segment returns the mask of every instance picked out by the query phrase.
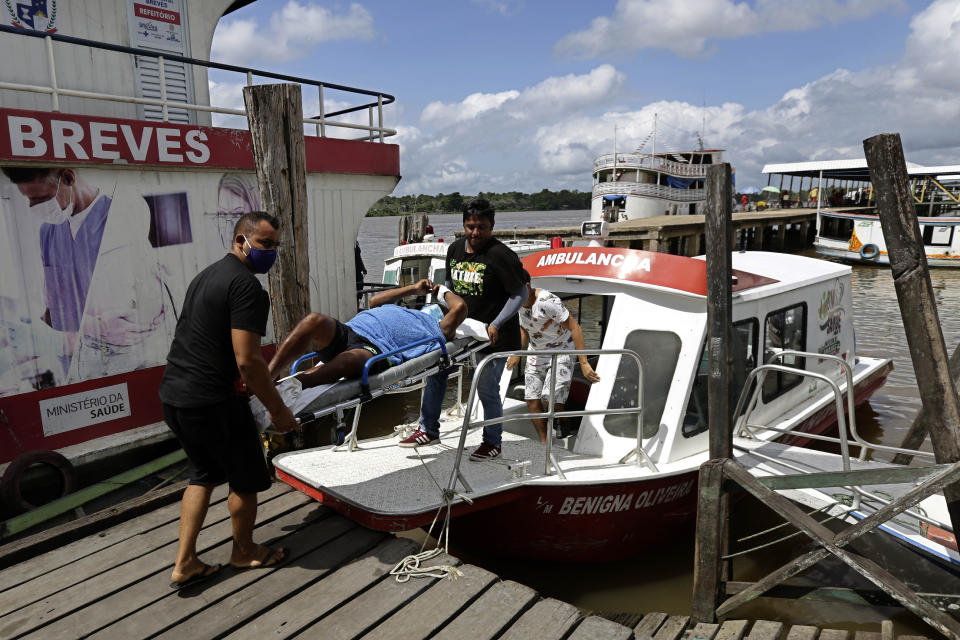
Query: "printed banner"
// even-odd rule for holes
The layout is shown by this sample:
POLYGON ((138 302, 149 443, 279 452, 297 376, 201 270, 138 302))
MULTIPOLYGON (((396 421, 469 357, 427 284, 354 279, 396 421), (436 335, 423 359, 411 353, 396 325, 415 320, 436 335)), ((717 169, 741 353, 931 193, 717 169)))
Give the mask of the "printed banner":
POLYGON ((40 401, 39 406, 45 437, 124 417, 131 416, 129 392, 125 383, 115 385, 40 401))

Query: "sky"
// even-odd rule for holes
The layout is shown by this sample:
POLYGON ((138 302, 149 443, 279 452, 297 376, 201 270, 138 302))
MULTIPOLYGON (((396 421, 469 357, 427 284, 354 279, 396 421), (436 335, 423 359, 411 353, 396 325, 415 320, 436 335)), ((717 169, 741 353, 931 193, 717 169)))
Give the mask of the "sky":
MULTIPOLYGON (((593 158, 614 151, 651 151, 655 120, 658 151, 696 149, 699 134, 706 148, 724 149, 724 160, 734 165, 738 188, 765 185, 764 164, 862 157, 862 140, 878 133, 900 132, 907 160, 928 166, 960 163, 960 0, 589 0, 365 0, 357 3, 316 0, 259 0, 222 18, 215 32, 210 59, 391 94, 397 101, 384 108, 384 126, 398 131, 388 141, 399 145, 402 178, 393 195, 590 189, 593 158)), ((235 74, 210 73, 212 104, 242 107, 241 78, 235 74)), ((332 92, 325 96, 325 111, 359 103, 356 97, 332 92)), ((242 119, 222 115, 214 124, 243 127, 242 119)), ((319 108, 316 97, 306 95, 305 112, 319 108)))

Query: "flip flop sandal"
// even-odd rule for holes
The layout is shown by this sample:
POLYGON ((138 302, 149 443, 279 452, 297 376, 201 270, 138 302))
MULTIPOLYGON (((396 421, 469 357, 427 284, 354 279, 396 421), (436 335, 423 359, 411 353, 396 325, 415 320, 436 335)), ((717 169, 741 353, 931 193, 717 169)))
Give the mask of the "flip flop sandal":
POLYGON ((287 559, 288 555, 288 550, 284 547, 267 547, 267 552, 257 564, 244 566, 239 566, 231 563, 231 566, 240 571, 273 567, 277 566, 287 559))
POLYGON ((218 574, 222 567, 221 563, 214 565, 205 565, 204 570, 183 581, 178 582, 174 581, 169 584, 170 588, 178 591, 183 589, 206 581, 218 574))

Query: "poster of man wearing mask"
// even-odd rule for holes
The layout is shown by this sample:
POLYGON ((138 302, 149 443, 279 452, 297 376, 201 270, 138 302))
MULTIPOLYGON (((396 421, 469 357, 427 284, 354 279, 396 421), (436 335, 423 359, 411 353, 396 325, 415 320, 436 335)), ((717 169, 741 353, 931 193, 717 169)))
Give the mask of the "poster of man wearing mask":
POLYGON ((156 247, 157 234, 183 237, 183 230, 157 229, 151 218, 156 202, 145 196, 116 200, 116 185, 99 184, 85 175, 85 171, 103 176, 103 172, 61 167, 3 167, 0 188, 3 207, 0 248, 0 349, 0 397, 120 373, 155 364, 162 358, 172 308, 156 247))

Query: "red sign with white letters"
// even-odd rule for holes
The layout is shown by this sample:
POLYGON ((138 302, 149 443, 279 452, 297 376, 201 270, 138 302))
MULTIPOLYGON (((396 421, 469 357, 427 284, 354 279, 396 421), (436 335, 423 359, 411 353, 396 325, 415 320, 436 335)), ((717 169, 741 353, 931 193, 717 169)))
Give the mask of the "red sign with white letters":
MULTIPOLYGON (((66 164, 86 163, 249 169, 255 169, 249 132, 244 130, 69 114, 8 109, 0 109, 0 160, 66 164)), ((399 154, 397 145, 307 136, 305 140, 306 170, 312 172, 350 173, 399 176, 399 154)))
MULTIPOLYGON (((532 278, 549 276, 598 278, 625 280, 702 296, 707 296, 706 279, 706 261, 668 254, 612 247, 569 247, 549 250, 529 255, 522 259, 523 266, 532 278)), ((735 279, 732 289, 738 291, 777 281, 769 278, 733 269, 735 279)))

